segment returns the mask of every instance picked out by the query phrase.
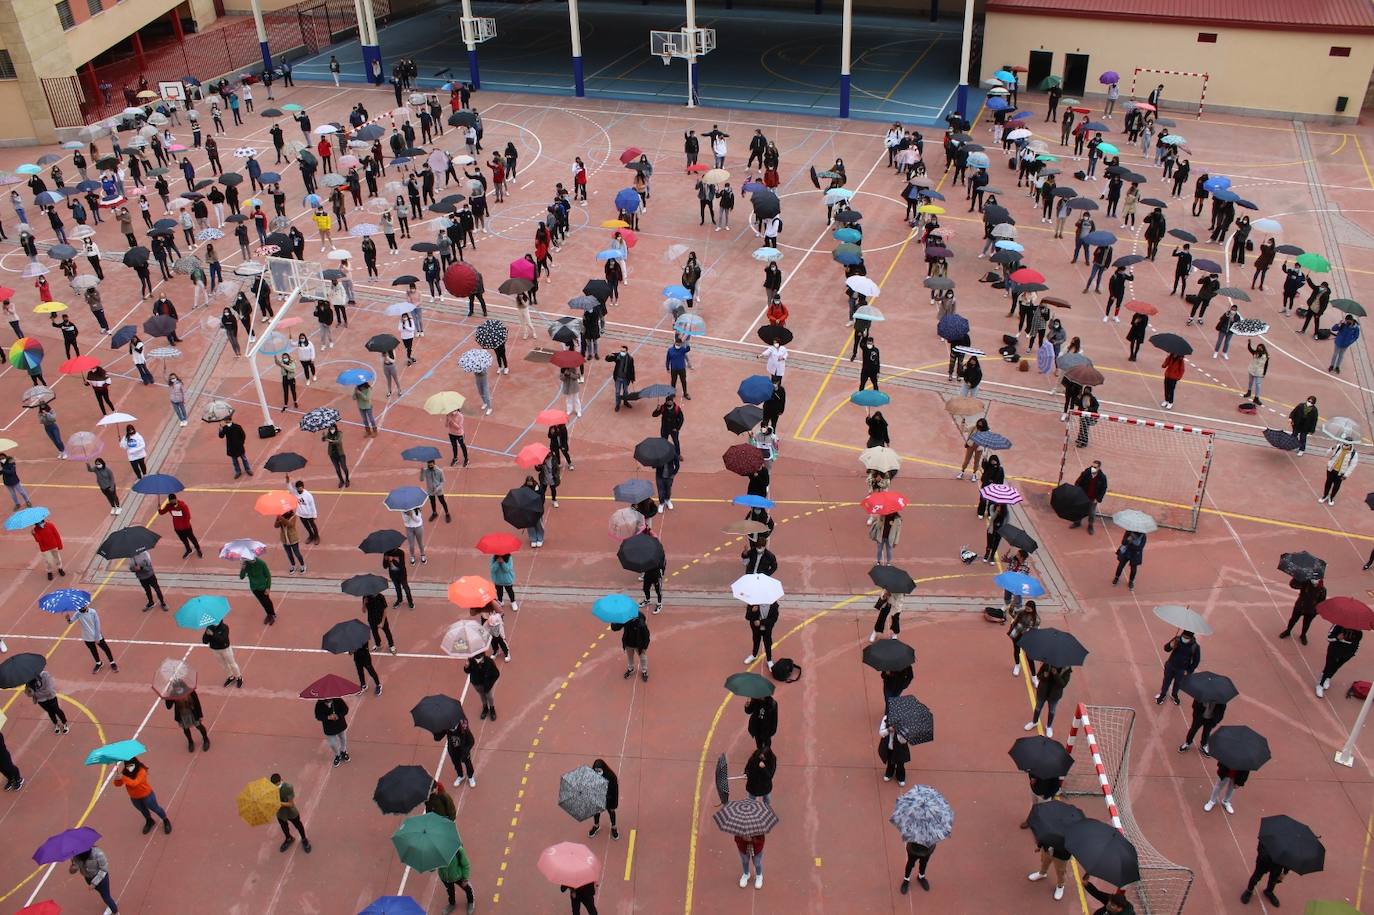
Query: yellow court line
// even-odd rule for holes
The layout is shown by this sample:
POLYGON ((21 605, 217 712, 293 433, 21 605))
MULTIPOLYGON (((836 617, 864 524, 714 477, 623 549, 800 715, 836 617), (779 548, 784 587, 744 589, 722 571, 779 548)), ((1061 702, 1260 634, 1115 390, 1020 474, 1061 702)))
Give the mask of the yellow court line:
POLYGON ((941 39, 941 36, 937 35, 930 43, 927 47, 902 74, 893 85, 889 91, 883 96, 883 101, 889 101, 900 86, 914 71, 941 39))
MULTIPOLYGON (((850 403, 849 397, 845 396, 819 420, 810 436, 803 440, 814 441, 824 427, 842 408, 850 403)), ((942 361, 920 366, 903 369, 886 376, 880 376, 879 382, 887 381, 913 373, 924 371, 948 364, 942 361)))
POLYGON ((1368 182, 1373 189, 1374 187, 1374 173, 1371 173, 1370 166, 1365 154, 1358 136, 1354 136, 1355 146, 1368 182))
POLYGON ((637 832, 636 828, 631 828, 629 832, 626 861, 623 878, 624 881, 629 881, 631 878, 636 842, 637 832))

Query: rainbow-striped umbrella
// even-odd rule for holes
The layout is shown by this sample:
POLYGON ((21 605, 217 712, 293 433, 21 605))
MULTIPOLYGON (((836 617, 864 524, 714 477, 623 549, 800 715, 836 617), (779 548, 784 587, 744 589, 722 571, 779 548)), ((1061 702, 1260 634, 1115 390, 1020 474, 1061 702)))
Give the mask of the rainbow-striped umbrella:
POLYGON ((41 364, 43 356, 43 347, 39 341, 31 337, 21 337, 11 347, 9 351, 9 362, 13 367, 27 371, 36 368, 41 364))

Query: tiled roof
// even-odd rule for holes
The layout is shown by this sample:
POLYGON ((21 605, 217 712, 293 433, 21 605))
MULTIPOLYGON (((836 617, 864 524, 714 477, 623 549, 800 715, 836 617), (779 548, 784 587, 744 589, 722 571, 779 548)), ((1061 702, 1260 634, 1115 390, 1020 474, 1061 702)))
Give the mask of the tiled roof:
POLYGON ((986 8, 990 12, 1089 18, 1095 20, 1116 18, 1128 22, 1157 22, 1163 24, 1232 25, 1250 28, 1316 31, 1347 31, 1374 33, 1374 0, 1200 0, 988 0, 986 8))

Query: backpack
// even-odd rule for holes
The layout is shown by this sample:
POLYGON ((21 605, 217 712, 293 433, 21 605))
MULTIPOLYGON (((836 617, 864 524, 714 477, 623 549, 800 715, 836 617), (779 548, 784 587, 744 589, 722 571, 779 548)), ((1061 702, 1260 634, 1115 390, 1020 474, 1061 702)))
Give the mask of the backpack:
POLYGON ((800 679, 803 668, 790 658, 779 658, 772 665, 771 674, 774 679, 780 682, 794 682, 800 679))
POLYGON ((1371 688, 1371 681, 1363 680, 1358 680, 1353 682, 1347 691, 1346 697, 1357 699, 1362 701, 1367 698, 1371 688))

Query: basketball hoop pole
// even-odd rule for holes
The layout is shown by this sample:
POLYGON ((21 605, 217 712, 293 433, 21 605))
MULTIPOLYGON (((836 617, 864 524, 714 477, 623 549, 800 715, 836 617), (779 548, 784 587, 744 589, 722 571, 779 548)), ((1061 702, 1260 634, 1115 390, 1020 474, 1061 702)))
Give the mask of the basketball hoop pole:
POLYGON ((583 61, 580 34, 580 26, 578 0, 567 0, 570 25, 570 33, 575 97, 585 97, 583 61))
MULTIPOLYGON (((297 285, 258 336, 256 342, 249 347, 246 353, 255 390, 265 426, 275 426, 256 361, 256 357, 268 334, 273 332, 278 323, 290 308, 300 298, 302 287, 297 285)), ((254 279, 259 283, 265 281, 264 274, 260 274, 254 279)), ((256 294, 253 303, 256 308, 256 294)))
MULTIPOLYGON (((475 40, 465 40, 469 66, 469 80, 473 89, 480 89, 480 77, 475 40)), ((462 13, 464 26, 473 21, 471 0, 462 0, 462 13)), ((477 36, 465 34, 464 39, 474 38, 477 36)), ((466 33, 468 28, 463 28, 466 33)))
POLYGON ((1366 696, 1346 742, 1342 749, 1336 752, 1334 761, 1346 767, 1353 767, 1355 746, 1371 709, 1371 702, 1374 702, 1374 689, 1366 696))
POLYGON ((686 60, 687 64, 687 97, 686 108, 696 108, 696 64, 697 36, 695 8, 695 0, 685 0, 686 10, 686 27, 689 43, 686 60))

